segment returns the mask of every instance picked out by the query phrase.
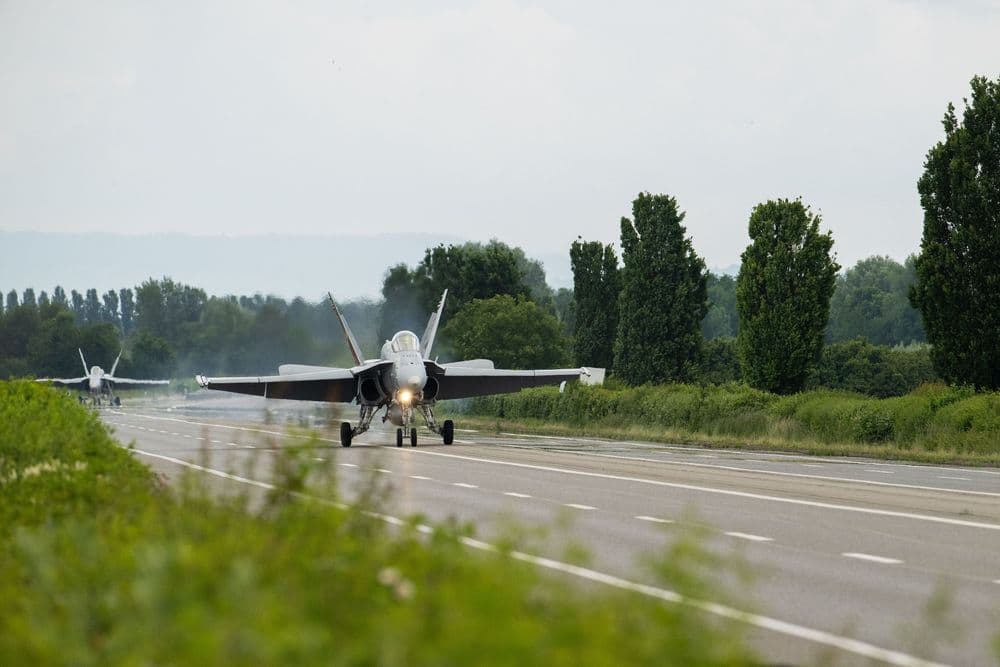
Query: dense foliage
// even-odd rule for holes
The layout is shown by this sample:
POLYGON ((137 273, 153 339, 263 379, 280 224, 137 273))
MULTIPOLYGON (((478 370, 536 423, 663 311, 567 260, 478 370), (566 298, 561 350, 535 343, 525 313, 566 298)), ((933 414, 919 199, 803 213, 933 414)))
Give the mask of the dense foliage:
POLYGON ((736 303, 736 281, 734 277, 725 274, 719 275, 709 272, 707 276, 707 283, 708 311, 701 323, 703 336, 707 340, 718 338, 733 338, 739 333, 739 318, 736 303))
POLYGON ((919 314, 911 305, 908 298, 909 290, 916 280, 914 256, 901 264, 888 257, 874 256, 862 260, 838 275, 830 306, 830 319, 827 331, 827 342, 840 342, 860 337, 876 345, 905 345, 924 342, 925 336, 919 314))
POLYGON ((899 396, 909 393, 922 384, 938 381, 938 377, 934 371, 930 356, 930 347, 923 345, 901 348, 873 345, 862 339, 827 345, 807 382, 807 388, 819 388, 840 389, 880 397, 899 396))
POLYGON ((576 324, 573 347, 576 363, 583 366, 611 369, 613 365, 613 342, 617 331, 619 292, 619 271, 617 259, 612 245, 576 240, 570 248, 571 265, 574 277, 574 290, 576 324))
POLYGON ((569 341, 562 333, 558 320, 529 299, 500 295, 489 299, 474 300, 454 316, 444 327, 444 332, 452 344, 456 357, 462 359, 492 359, 499 368, 521 369, 563 367, 570 364, 569 341))
POLYGON ((753 387, 779 393, 791 393, 802 389, 811 370, 820 357, 838 265, 830 255, 833 242, 831 235, 819 233, 820 219, 798 200, 773 200, 757 205, 752 211, 749 223, 750 244, 743 253, 736 294, 741 325, 737 340, 744 380, 753 387))
POLYGON ((1000 388, 1000 210, 1000 82, 977 77, 971 81, 972 99, 966 102, 961 123, 950 103, 943 121, 946 138, 929 150, 918 188, 925 216, 920 254, 916 261, 917 282, 912 292, 913 303, 920 310, 929 341, 933 344, 932 357, 937 372, 948 381, 995 389, 1000 388))
POLYGON ((614 346, 614 367, 616 375, 628 384, 673 382, 694 379, 701 360, 702 335, 700 325, 707 312, 706 295, 706 271, 704 262, 696 253, 682 223, 684 217, 672 196, 641 193, 633 202, 633 219, 621 218, 622 260, 618 331, 614 346))
MULTIPOLYGON (((681 665, 749 665, 740 627, 679 605, 554 577, 501 551, 473 551, 462 543, 467 531, 445 525, 424 536, 414 521, 395 528, 373 516, 377 503, 348 508, 298 499, 282 489, 308 487, 314 494, 335 500, 334 466, 314 468, 312 444, 276 450, 275 491, 251 497, 238 491, 215 501, 204 481, 191 476, 174 491, 158 486, 152 473, 110 439, 95 415, 58 392, 28 382, 0 383, 0 614, 0 664, 343 665, 681 665)), ((660 583, 681 593, 713 591, 704 561, 713 562, 703 550, 684 540, 657 559, 654 570, 660 583)), ((375 486, 362 496, 382 498, 375 486)), ((514 547, 521 541, 511 536, 504 543, 514 547)))
MULTIPOLYGON (((476 398, 467 405, 469 413, 513 420, 535 419, 550 424, 562 423, 593 432, 678 441, 682 439, 797 448, 815 452, 859 453, 850 446, 895 447, 896 457, 924 454, 925 458, 1000 463, 1000 394, 927 384, 904 396, 878 399, 843 391, 818 390, 783 396, 737 385, 703 386, 676 384, 627 388, 570 385, 562 394, 555 388, 528 389, 518 394, 476 398), (846 449, 822 446, 844 444, 846 449)), ((863 453, 878 453, 877 449, 867 449, 863 453)))

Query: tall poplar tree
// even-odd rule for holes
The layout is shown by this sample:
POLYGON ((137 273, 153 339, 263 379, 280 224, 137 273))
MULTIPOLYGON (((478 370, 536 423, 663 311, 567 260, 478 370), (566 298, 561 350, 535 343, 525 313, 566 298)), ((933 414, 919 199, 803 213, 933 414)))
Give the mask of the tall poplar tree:
POLYGON ((819 232, 820 217, 814 214, 799 200, 782 199, 759 204, 753 209, 749 222, 750 244, 742 255, 742 263, 736 286, 737 306, 740 322, 737 344, 744 380, 753 387, 779 393, 792 393, 802 389, 809 373, 820 358, 837 272, 840 268, 830 253, 833 243, 832 235, 819 232))
POLYGON ((574 289, 573 293, 577 326, 574 339, 574 352, 577 364, 612 369, 618 318, 619 276, 618 262, 612 245, 576 240, 570 248, 570 256, 574 279, 574 289))
POLYGON ((929 150, 918 188, 924 213, 924 224, 920 255, 916 261, 917 281, 910 293, 911 302, 921 313, 928 340, 932 345, 931 358, 937 373, 948 381, 971 384, 979 388, 1000 389, 1000 198, 1000 82, 976 77, 971 80, 972 100, 966 99, 961 123, 950 103, 943 120, 945 139, 929 150))
POLYGON ((621 218, 622 269, 618 327, 614 350, 614 367, 616 375, 631 384, 689 381, 696 378, 702 355, 702 336, 700 324, 707 311, 705 263, 695 252, 682 224, 684 213, 678 211, 676 199, 667 195, 640 193, 633 203, 633 219, 621 218))

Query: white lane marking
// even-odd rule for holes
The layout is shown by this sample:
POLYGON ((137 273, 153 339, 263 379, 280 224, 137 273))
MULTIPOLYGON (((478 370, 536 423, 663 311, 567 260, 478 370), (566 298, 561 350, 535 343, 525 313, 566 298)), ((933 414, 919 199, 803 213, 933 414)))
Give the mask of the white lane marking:
POLYGON ((465 488, 474 489, 479 487, 476 485, 460 482, 456 482, 458 483, 453 483, 454 486, 465 488))
POLYGON ((866 472, 876 473, 883 474, 894 474, 894 472, 893 471, 889 471, 876 469, 865 469, 866 472))
POLYGON ((939 475, 938 478, 943 479, 955 480, 964 481, 971 481, 971 478, 966 477, 954 476, 949 476, 939 475))
POLYGON ((320 457, 313 457, 313 460, 319 462, 325 461, 325 459, 320 457))
POLYGON ((192 439, 192 436, 188 434, 184 434, 183 437, 188 439, 192 439))
POLYGON ((996 584, 1000 584, 1000 579, 994 579, 992 583, 996 584))
POLYGON ((228 442, 227 445, 237 447, 242 446, 238 443, 234 442, 228 442))
POLYGON ((222 444, 222 442, 218 440, 213 439, 209 441, 214 444, 222 444))
POLYGON ((503 496, 504 495, 512 497, 525 499, 526 498, 531 498, 532 496, 528 494, 521 493, 515 492, 504 492, 503 496))
POLYGON ((412 479, 428 481, 432 481, 432 478, 430 477, 418 475, 410 475, 408 476, 412 479))
POLYGON ((392 474, 392 471, 388 469, 380 468, 375 468, 376 472, 388 474, 392 474))
MULTIPOLYGON (((700 463, 687 461, 654 459, 650 458, 596 453, 590 452, 587 456, 620 460, 656 463, 683 466, 707 468, 780 476, 835 481, 887 487, 937 491, 948 493, 994 497, 1000 498, 1000 493, 908 484, 884 482, 857 478, 766 470, 719 464, 700 463)), ((806 466, 810 466, 815 464, 801 464, 806 466)))
POLYGON ((564 506, 576 509, 589 511, 592 510, 596 510, 597 508, 592 506, 580 504, 572 503, 565 503, 564 506))
POLYGON ((667 524, 674 523, 673 520, 644 515, 634 516, 635 519, 643 521, 661 524, 667 524))
POLYGON ((680 489, 759 500, 881 516, 904 518, 965 527, 1000 531, 1000 524, 996 524, 867 507, 846 505, 762 494, 710 487, 594 472, 574 470, 533 464, 503 461, 427 450, 409 449, 410 454, 444 457, 512 467, 585 477, 616 480, 662 487, 680 489))
POLYGON ((709 458, 713 459, 718 458, 718 456, 714 454, 697 454, 694 456, 701 458, 709 458))
POLYGON ((773 541, 773 538, 739 532, 726 532, 725 534, 729 536, 741 539, 758 542, 766 542, 773 541))
POLYGON ((819 464, 802 463, 801 465, 805 467, 819 468, 823 468, 824 466, 820 464, 819 464))
POLYGON ((251 449, 256 449, 256 446, 247 444, 245 447, 251 449))
POLYGON ((902 564, 903 560, 856 552, 847 552, 840 554, 845 557, 868 561, 883 564, 902 564))
MULTIPOLYGON (((517 551, 512 551, 508 554, 515 559, 547 569, 562 572, 580 578, 667 602, 685 605, 702 611, 764 629, 845 651, 900 667, 947 667, 941 664, 929 661, 898 651, 881 647, 867 642, 748 612, 720 604, 683 596, 673 591, 628 580, 591 569, 517 551)), ((275 491, 274 485, 208 468, 172 457, 132 448, 135 453, 163 460, 230 480, 275 491)), ((366 515, 397 527, 405 527, 410 523, 400 517, 365 511, 366 515)), ((498 552, 495 545, 468 537, 458 539, 464 545, 481 551, 498 552)), ((349 508, 344 504, 293 491, 294 496, 308 498, 343 509, 349 508)), ((433 533, 433 528, 421 523, 416 529, 422 533, 433 533)))
POLYGON ((339 463, 338 465, 345 467, 357 468, 358 467, 356 464, 350 463, 339 463))

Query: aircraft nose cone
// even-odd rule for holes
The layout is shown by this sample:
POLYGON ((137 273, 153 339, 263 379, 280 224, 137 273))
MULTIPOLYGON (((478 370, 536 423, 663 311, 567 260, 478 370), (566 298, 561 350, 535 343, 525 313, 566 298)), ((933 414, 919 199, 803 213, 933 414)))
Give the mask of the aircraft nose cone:
POLYGON ((408 379, 407 384, 415 391, 419 391, 422 387, 422 380, 418 375, 413 375, 408 379))

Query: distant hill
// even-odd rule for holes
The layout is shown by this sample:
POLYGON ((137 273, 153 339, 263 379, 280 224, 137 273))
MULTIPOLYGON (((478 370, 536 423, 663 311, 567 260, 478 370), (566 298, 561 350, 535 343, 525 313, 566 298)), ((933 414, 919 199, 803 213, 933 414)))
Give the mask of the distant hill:
MULTIPOLYGON (((80 290, 94 287, 101 291, 136 285, 149 277, 170 276, 173 280, 204 288, 209 294, 272 294, 287 298, 298 296, 317 301, 329 290, 341 299, 379 298, 383 274, 388 267, 402 262, 412 266, 422 258, 425 248, 442 243, 462 243, 465 239, 427 234, 341 235, 292 236, 288 235, 245 236, 196 236, 176 234, 128 235, 98 233, 67 234, 26 232, 0 232, 0 289, 4 293, 15 288, 19 293, 27 287, 50 292, 55 285, 80 290)), ((573 285, 567 253, 533 253, 531 248, 523 248, 528 256, 541 260, 546 266, 548 282, 554 287, 573 285)))

